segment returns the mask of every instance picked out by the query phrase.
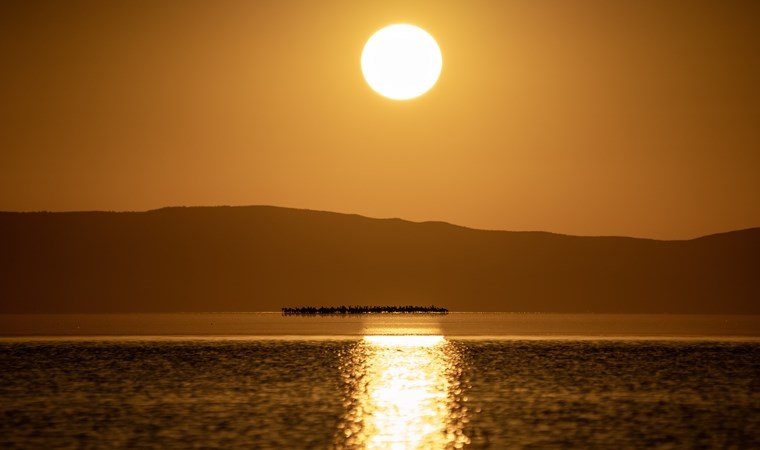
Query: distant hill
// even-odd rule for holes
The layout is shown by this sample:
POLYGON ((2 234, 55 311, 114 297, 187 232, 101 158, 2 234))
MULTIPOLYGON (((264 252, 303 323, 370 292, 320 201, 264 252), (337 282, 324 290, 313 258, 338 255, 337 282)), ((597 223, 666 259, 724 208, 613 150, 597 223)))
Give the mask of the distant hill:
POLYGON ((142 212, 0 213, 0 312, 113 312, 278 311, 282 306, 432 304, 459 311, 742 313, 760 313, 760 227, 684 241, 663 241, 617 237, 577 237, 538 232, 482 231, 441 223, 414 223, 396 219, 372 219, 359 216, 262 206, 244 207, 181 207, 142 212))

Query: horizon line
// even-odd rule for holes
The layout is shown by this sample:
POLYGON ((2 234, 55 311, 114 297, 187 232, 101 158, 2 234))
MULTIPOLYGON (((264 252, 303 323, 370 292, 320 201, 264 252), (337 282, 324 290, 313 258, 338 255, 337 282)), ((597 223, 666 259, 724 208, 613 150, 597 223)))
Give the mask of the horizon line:
POLYGON ((149 213, 172 209, 204 209, 227 208, 266 208, 331 214, 358 217, 371 220, 395 220, 415 224, 441 224, 469 230, 487 232, 530 233, 548 234, 568 237, 587 238, 619 238, 667 242, 678 241, 690 241, 713 236, 758 229, 760 226, 734 229, 699 235, 688 238, 669 239, 613 234, 572 234, 560 232, 541 230, 516 230, 485 228, 478 228, 440 220, 428 220, 418 221, 395 217, 376 217, 355 213, 319 209, 283 206, 268 204, 250 204, 238 205, 221 204, 217 205, 172 205, 142 210, 99 210, 93 209, 71 210, 0 210, 0 214, 64 214, 113 213, 117 214, 130 213, 149 213))

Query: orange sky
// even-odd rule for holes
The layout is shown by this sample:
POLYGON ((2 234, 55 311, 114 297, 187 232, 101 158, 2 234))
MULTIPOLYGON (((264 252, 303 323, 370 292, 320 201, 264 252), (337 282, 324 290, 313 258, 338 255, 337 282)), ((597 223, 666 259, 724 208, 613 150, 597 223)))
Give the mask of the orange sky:
POLYGON ((172 205, 266 204, 419 220, 441 220, 478 228, 551 231, 572 234, 681 238, 760 225, 760 2, 740 1, 427 1, 164 1, 3 1, 0 6, 0 210, 143 210, 172 205), (359 61, 363 45, 373 32, 390 23, 409 22, 428 30, 442 47, 444 66, 438 85, 417 100, 397 102, 380 97, 363 82, 359 61))

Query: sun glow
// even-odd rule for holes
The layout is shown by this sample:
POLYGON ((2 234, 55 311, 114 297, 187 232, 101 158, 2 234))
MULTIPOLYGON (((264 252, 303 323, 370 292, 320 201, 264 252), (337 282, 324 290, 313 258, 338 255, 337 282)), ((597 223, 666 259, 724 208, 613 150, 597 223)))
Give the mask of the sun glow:
POLYGON ((396 100, 408 100, 422 95, 436 84, 442 68, 442 58, 440 49, 434 38, 421 28, 406 24, 394 24, 386 27, 376 32, 365 44, 361 58, 362 72, 367 82, 373 90, 386 97, 396 100))
POLYGON ((352 351, 343 367, 343 374, 349 389, 347 410, 338 433, 337 448, 392 449, 431 449, 460 448, 470 441, 463 432, 467 408, 461 405, 462 389, 457 373, 459 367, 458 352, 441 336, 366 336, 352 351))

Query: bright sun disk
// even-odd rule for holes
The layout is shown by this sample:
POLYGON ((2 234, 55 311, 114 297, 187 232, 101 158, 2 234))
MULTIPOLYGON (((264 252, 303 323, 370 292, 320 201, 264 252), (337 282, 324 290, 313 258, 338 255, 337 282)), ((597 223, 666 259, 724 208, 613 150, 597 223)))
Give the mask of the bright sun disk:
POLYGON ((364 47, 361 58, 362 72, 367 82, 373 90, 388 98, 396 100, 408 100, 422 95, 436 84, 442 68, 442 57, 440 49, 433 37, 421 28, 407 24, 394 24, 381 29, 371 36, 364 47))

